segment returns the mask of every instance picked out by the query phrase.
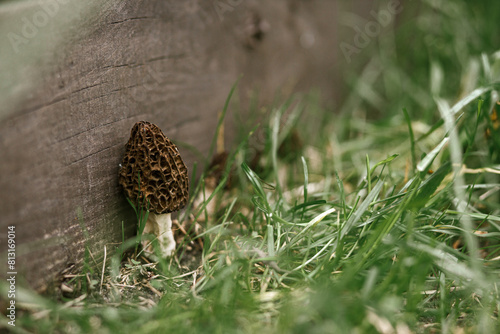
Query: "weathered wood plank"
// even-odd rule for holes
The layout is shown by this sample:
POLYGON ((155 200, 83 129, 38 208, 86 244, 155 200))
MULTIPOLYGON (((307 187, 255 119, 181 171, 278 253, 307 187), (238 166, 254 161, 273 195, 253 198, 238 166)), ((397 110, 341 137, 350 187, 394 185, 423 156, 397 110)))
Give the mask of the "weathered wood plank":
MULTIPOLYGON (((333 71, 336 62, 335 3, 321 0, 237 1, 95 0, 86 2, 65 0, 47 0, 40 2, 7 3, 0 6, 0 156, 0 245, 5 245, 7 226, 16 225, 18 271, 30 285, 39 290, 45 289, 48 283, 70 264, 82 262, 85 242, 83 228, 90 233, 89 247, 95 257, 101 253, 104 245, 110 248, 121 241, 121 222, 125 223, 127 237, 134 233, 134 213, 128 206, 117 183, 118 168, 131 127, 136 121, 147 120, 158 124, 171 140, 190 144, 206 155, 217 121, 217 116, 233 83, 243 74, 239 92, 243 107, 253 88, 259 89, 262 103, 270 102, 283 87, 293 91, 318 87, 328 94, 335 90, 333 71), (29 24, 35 25, 37 33, 27 34, 29 24), (82 211, 82 222, 77 219, 77 209, 82 211)), ((189 169, 197 159, 194 153, 180 148, 189 169)), ((234 136, 231 114, 226 123, 228 145, 234 136)), ((6 249, 0 249, 3 260, 6 249)))

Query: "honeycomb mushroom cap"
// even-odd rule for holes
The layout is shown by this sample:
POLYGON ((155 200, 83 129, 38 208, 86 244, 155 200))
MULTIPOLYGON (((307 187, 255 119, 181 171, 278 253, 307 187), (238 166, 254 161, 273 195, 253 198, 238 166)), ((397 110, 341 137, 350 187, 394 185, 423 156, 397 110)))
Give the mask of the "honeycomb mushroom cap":
POLYGON ((184 207, 189 197, 189 185, 188 172, 176 146, 164 135, 159 127, 149 122, 142 121, 135 124, 132 129, 130 138, 126 146, 126 150, 119 174, 119 182, 129 199, 145 207, 149 202, 149 211, 159 214, 174 212, 184 207))

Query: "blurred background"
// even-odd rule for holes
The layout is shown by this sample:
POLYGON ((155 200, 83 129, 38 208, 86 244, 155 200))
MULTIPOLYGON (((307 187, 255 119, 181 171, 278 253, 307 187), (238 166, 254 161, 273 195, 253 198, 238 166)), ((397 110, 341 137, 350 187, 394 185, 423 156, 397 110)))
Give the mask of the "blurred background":
MULTIPOLYGON (((372 130, 386 135, 345 146, 346 151, 364 151, 375 145, 385 154, 384 145, 392 146, 396 137, 406 141, 408 133, 402 109, 406 108, 417 135, 424 135, 440 118, 434 98, 442 97, 452 104, 478 87, 498 81, 500 70, 499 1, 468 2, 464 0, 444 1, 245 1, 132 1, 94 0, 85 2, 61 0, 25 1, 0 1, 0 194, 1 228, 18 223, 23 266, 33 286, 44 287, 45 278, 73 263, 81 261, 83 236, 75 212, 79 207, 98 253, 107 241, 118 241, 123 228, 115 221, 125 221, 127 236, 133 233, 134 222, 116 180, 118 166, 131 127, 136 121, 145 119, 156 123, 180 146, 190 170, 210 162, 210 146, 222 110, 232 86, 238 82, 225 123, 223 141, 227 150, 238 144, 252 126, 294 94, 314 103, 301 114, 301 140, 311 144, 328 138, 333 133, 339 146, 372 130), (29 257, 41 244, 46 246, 37 259, 50 264, 42 268, 29 257), (329 127, 320 134, 316 133, 325 123, 329 127), (59 254, 55 263, 52 254, 59 254)), ((496 135, 482 144, 489 147, 491 162, 498 159, 496 135)), ((486 102, 490 114, 497 99, 494 91, 486 102)), ((354 168, 365 168, 356 162, 354 168)))

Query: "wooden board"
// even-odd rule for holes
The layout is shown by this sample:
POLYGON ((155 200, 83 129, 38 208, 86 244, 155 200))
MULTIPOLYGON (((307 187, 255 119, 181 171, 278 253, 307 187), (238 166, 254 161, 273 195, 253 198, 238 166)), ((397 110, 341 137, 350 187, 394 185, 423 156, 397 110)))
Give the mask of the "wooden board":
POLYGON ((215 129, 217 119, 231 86, 243 74, 238 90, 240 105, 237 116, 230 112, 226 124, 227 145, 234 136, 234 120, 243 118, 250 94, 257 88, 261 103, 270 103, 279 91, 287 93, 318 87, 330 98, 337 85, 334 75, 338 50, 336 34, 336 2, 319 0, 303 1, 298 0, 254 1, 222 0, 213 1, 119 0, 82 1, 64 0, 45 0, 40 2, 22 1, 0 3, 0 213, 0 256, 5 267, 7 226, 15 226, 18 277, 39 291, 43 290, 70 264, 81 265, 86 243, 98 263, 104 246, 110 251, 121 241, 123 221, 126 237, 131 236, 135 228, 134 213, 127 203, 117 182, 118 169, 132 125, 138 120, 147 120, 159 125, 167 136, 179 145, 189 169, 200 158, 186 147, 191 146, 206 155, 215 129))

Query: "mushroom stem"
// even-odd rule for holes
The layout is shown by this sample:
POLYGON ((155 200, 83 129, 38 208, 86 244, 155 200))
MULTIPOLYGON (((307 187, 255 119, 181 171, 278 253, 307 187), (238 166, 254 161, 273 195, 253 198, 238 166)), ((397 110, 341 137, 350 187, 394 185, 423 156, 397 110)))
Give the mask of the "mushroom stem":
MULTIPOLYGON (((144 233, 150 233, 156 236, 160 247, 161 254, 163 258, 167 257, 172 256, 175 250, 176 245, 172 230, 172 222, 170 213, 162 214, 156 214, 152 212, 149 212, 147 221, 144 229, 144 233)), ((148 240, 143 241, 143 246, 147 253, 154 254, 153 249, 151 245, 147 246, 151 242, 148 240)))

